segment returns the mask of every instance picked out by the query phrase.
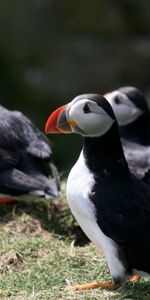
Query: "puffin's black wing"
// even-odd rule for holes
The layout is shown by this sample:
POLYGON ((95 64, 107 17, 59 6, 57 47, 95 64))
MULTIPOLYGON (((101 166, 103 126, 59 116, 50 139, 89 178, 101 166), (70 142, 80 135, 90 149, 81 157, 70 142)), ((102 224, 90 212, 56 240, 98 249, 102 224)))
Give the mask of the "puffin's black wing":
POLYGON ((1 148, 0 149, 0 172, 6 169, 12 168, 16 166, 19 162, 20 158, 19 152, 18 154, 16 151, 13 151, 9 149, 9 150, 1 148))
POLYGON ((45 158, 50 158, 51 153, 51 149, 48 141, 44 134, 39 130, 35 127, 35 126, 25 115, 20 112, 16 111, 10 111, 0 106, 0 143, 1 147, 7 147, 7 149, 15 149, 19 147, 27 150, 25 151, 36 157, 45 158))
POLYGON ((138 144, 135 142, 131 142, 124 139, 122 139, 122 143, 124 151, 125 156, 127 161, 131 172, 136 176, 144 181, 146 181, 145 176, 146 176, 148 180, 148 174, 150 170, 150 146, 145 146, 138 144))
POLYGON ((117 242, 150 242, 150 191, 149 187, 139 180, 134 176, 129 175, 126 179, 123 177, 118 177, 118 179, 110 177, 102 180, 98 180, 94 187, 91 195, 91 199, 95 205, 97 218, 97 222, 104 233, 109 237, 117 242))
MULTIPOLYGON (((35 126, 25 115, 20 112, 13 112, 13 117, 12 119, 15 124, 16 118, 18 122, 18 126, 19 126, 23 136, 24 142, 25 145, 26 143, 26 151, 32 155, 37 157, 44 158, 42 159, 50 158, 51 154, 51 149, 48 141, 44 134, 37 128, 35 126)), ((19 136, 19 131, 18 134, 19 136)))

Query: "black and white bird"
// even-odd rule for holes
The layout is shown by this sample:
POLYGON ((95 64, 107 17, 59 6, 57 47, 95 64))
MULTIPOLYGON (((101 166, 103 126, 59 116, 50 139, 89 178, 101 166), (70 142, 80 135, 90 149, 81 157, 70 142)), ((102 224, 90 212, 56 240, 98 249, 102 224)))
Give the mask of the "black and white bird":
POLYGON ((83 285, 78 285, 72 288, 78 289, 89 288, 99 286, 108 287, 127 282, 137 281, 141 278, 134 273, 134 269, 145 271, 150 273, 150 189, 147 185, 130 173, 123 151, 119 135, 118 125, 115 116, 111 107, 105 98, 97 94, 87 94, 78 96, 68 104, 61 107, 51 114, 46 124, 45 133, 79 133, 83 138, 83 148, 78 160, 70 172, 67 183, 67 196, 69 205, 72 213, 83 230, 88 237, 98 248, 102 248, 106 256, 112 279, 112 283, 95 283, 83 285))
POLYGON ((150 112, 146 100, 144 96, 140 90, 136 88, 131 86, 126 86, 128 87, 123 87, 104 95, 111 105, 115 113, 116 117, 118 121, 120 132, 124 153, 130 169, 137 177, 141 179, 145 182, 150 185, 150 112))
POLYGON ((46 198, 50 198, 57 197, 59 193, 59 176, 56 167, 52 161, 51 156, 52 152, 48 141, 43 133, 38 130, 30 120, 23 114, 17 111, 11 111, 0 105, 0 204, 10 202, 13 198, 22 195, 33 195, 46 198), (51 175, 51 180, 49 179, 49 175, 51 175), (7 198, 6 195, 10 195, 7 198))

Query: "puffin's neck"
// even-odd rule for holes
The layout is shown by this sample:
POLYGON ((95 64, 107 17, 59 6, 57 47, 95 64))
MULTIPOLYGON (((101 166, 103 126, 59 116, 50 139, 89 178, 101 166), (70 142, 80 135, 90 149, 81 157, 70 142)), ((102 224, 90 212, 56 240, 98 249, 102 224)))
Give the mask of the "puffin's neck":
POLYGON ((121 137, 129 140, 135 142, 137 142, 143 145, 147 145, 149 144, 150 136, 150 113, 148 112, 146 112, 146 113, 142 115, 134 122, 128 125, 124 126, 120 126, 120 133, 121 137))
POLYGON ((128 171, 128 167, 125 159, 119 135, 118 127, 116 123, 114 123, 114 124, 107 133, 100 137, 84 137, 83 144, 83 153, 86 163, 90 170, 96 173, 100 174, 104 169, 111 170, 113 173, 113 169, 115 172, 118 164, 118 162, 122 162, 123 168, 128 171))

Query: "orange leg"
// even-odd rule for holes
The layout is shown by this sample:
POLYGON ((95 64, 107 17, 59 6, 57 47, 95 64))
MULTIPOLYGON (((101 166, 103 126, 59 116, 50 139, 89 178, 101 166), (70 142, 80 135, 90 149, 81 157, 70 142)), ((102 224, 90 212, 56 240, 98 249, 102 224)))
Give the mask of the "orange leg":
POLYGON ((80 290, 89 289, 93 289, 98 287, 105 288, 110 288, 118 286, 116 285, 111 282, 91 282, 93 283, 80 284, 73 286, 69 286, 64 289, 67 290, 80 290))
MULTIPOLYGON (((105 288, 115 288, 121 285, 122 284, 115 284, 110 281, 111 282, 96 282, 84 284, 80 284, 73 286, 69 286, 64 289, 67 290, 77 290, 81 291, 79 290, 89 289, 93 289, 98 287, 105 288)), ((132 275, 130 279, 127 281, 123 283, 125 284, 137 282, 140 280, 140 276, 138 275, 132 275)))
POLYGON ((129 281, 128 281, 125 283, 130 283, 139 282, 141 278, 141 276, 137 274, 133 275, 132 275, 129 281))

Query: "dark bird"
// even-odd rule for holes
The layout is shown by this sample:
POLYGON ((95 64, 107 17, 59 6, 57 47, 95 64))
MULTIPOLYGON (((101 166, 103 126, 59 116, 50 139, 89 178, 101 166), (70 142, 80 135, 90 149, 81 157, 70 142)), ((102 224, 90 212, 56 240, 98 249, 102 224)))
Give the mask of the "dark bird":
POLYGON ((52 198, 58 196, 60 190, 59 187, 59 176, 56 167, 52 161, 51 156, 52 152, 48 141, 43 133, 38 130, 30 120, 23 114, 17 111, 10 111, 0 105, 0 196, 1 198, 0 203, 5 203, 13 200, 5 195, 10 195, 16 197, 22 195, 33 195, 46 198, 52 198), (49 175, 51 175, 51 180, 49 179, 49 175))
POLYGON ((102 248, 106 256, 112 279, 112 282, 104 283, 94 283, 82 285, 78 285, 72 288, 79 289, 88 288, 100 286, 105 287, 109 287, 128 282, 138 281, 141 277, 134 273, 134 269, 150 273, 150 189, 147 185, 130 173, 127 163, 125 159, 121 143, 116 118, 110 105, 105 98, 97 94, 85 94, 77 97, 67 105, 61 107, 51 114, 46 124, 45 133, 79 133, 83 138, 83 148, 78 160, 70 172, 67 183, 67 197, 70 208, 74 216, 88 237, 98 248, 102 248))
POLYGON ((135 87, 127 86, 128 87, 123 87, 117 90, 104 95, 111 105, 118 121, 120 132, 121 139, 125 156, 129 166, 131 172, 133 172, 137 177, 141 179, 145 182, 150 185, 150 112, 145 98, 141 91, 135 87))

